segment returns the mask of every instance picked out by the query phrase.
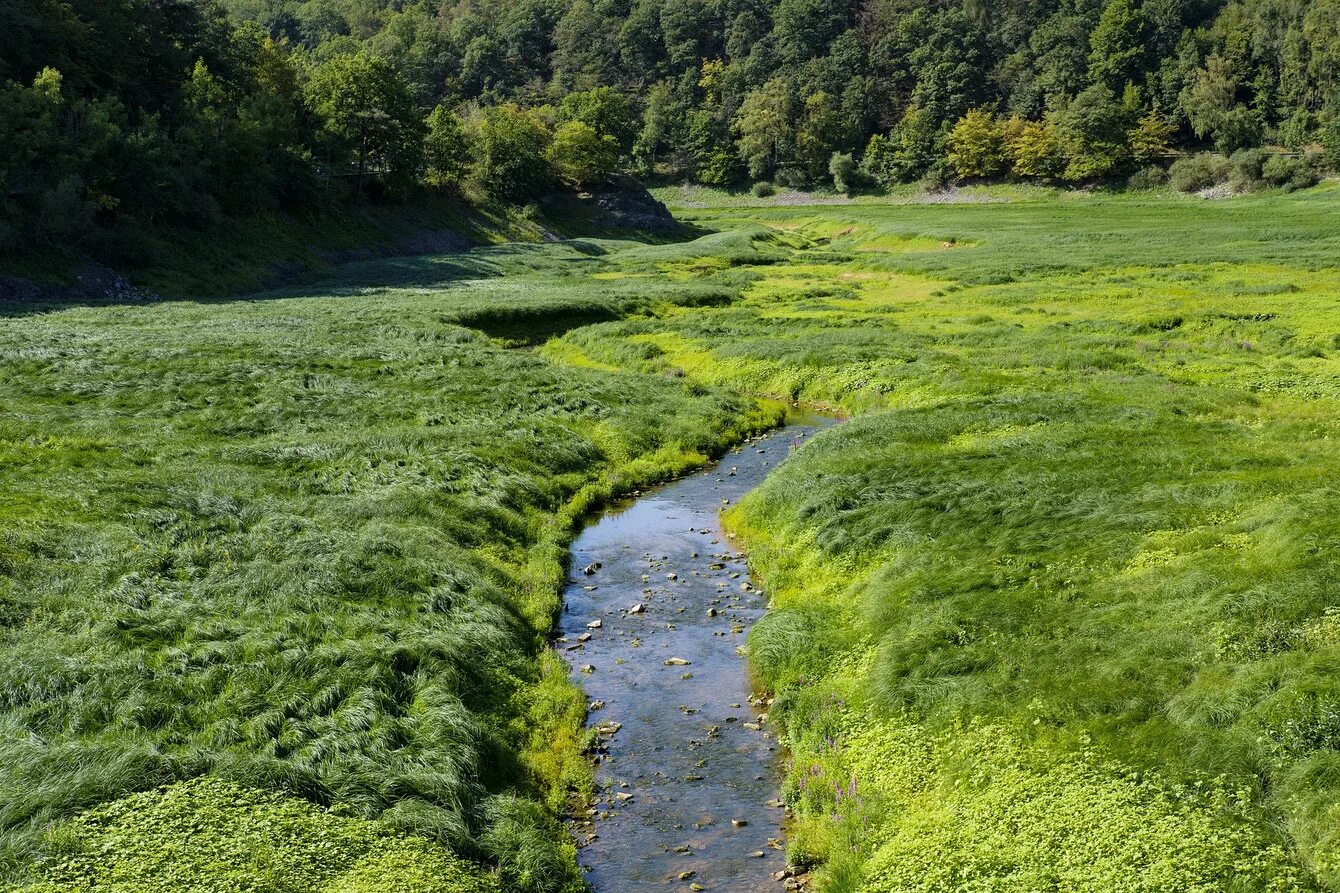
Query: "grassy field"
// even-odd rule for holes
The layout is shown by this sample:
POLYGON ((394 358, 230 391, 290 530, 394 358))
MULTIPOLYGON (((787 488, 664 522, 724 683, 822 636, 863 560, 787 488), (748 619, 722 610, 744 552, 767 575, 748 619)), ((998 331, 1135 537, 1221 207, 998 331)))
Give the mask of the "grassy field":
POLYGON ((686 211, 700 224, 752 235, 758 257, 655 247, 623 262, 637 276, 653 257, 663 276, 740 287, 742 298, 728 307, 583 327, 547 348, 551 356, 613 369, 674 370, 695 381, 827 405, 856 415, 847 425, 823 435, 731 514, 779 608, 750 636, 751 654, 762 680, 776 688, 795 757, 787 794, 800 810, 792 857, 823 864, 821 890, 1285 890, 1340 886, 1340 649, 1335 472, 1340 466, 1340 192, 1331 186, 1303 194, 1212 203, 1169 198, 1071 196, 1032 202, 943 206, 752 207, 686 211))
MULTIPOLYGON (((426 837, 470 858, 501 865, 506 890, 571 890, 577 865, 552 811, 587 780, 580 733, 585 704, 545 649, 572 524, 603 498, 679 472, 777 416, 741 398, 664 376, 596 372, 553 364, 514 339, 670 302, 713 303, 722 290, 690 283, 594 283, 583 273, 606 249, 595 242, 564 246, 506 246, 459 257, 375 262, 341 269, 334 283, 243 300, 64 309, 36 315, 11 306, 0 324, 0 458, 5 474, 0 541, 0 863, 8 877, 118 890, 171 889, 183 877, 219 890, 236 890, 237 876, 212 874, 208 858, 174 862, 204 842, 236 837, 238 812, 201 801, 200 828, 165 828, 188 795, 173 787, 124 809, 51 833, 52 824, 120 796, 203 775, 335 806, 321 874, 304 871, 304 855, 261 890, 298 890, 381 859, 357 889, 407 891, 427 869, 400 843, 371 845, 382 827, 426 837)), ((321 816, 242 821, 272 839, 266 864, 287 865, 321 816)), ((434 890, 466 890, 444 874, 434 890)))
POLYGON ((980 204, 789 206, 736 202, 681 212, 711 234, 678 245, 586 240, 348 266, 305 288, 235 300, 60 309, 39 315, 8 307, 0 326, 0 453, 6 472, 0 539, 0 856, 8 880, 43 890, 252 889, 463 891, 576 889, 576 862, 553 818, 567 791, 590 783, 580 754, 583 702, 544 648, 572 524, 601 499, 676 473, 779 415, 753 398, 807 401, 854 417, 818 438, 730 514, 777 608, 750 636, 751 658, 793 750, 786 795, 798 812, 789 850, 825 891, 1284 890, 1340 889, 1340 635, 1334 474, 1340 459, 1340 188, 1329 188, 1216 202, 1157 196, 1012 195, 980 204), (252 851, 253 868, 225 870, 252 851))

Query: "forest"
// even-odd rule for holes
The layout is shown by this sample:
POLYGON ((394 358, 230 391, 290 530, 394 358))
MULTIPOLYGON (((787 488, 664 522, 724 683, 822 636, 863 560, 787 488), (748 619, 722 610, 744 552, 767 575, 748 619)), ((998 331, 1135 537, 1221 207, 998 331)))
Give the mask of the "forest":
POLYGON ((685 180, 721 186, 879 188, 903 182, 1012 178, 1070 184, 1159 184, 1177 152, 1213 150, 1188 160, 1179 181, 1189 190, 1227 177, 1285 187, 1309 185, 1340 153, 1340 3, 1335 0, 1056 0, 989 4, 974 0, 485 0, 398 2, 354 0, 5 0, 0 17, 7 38, 0 62, 0 253, 70 245, 113 261, 142 253, 145 228, 207 229, 221 219, 265 213, 311 214, 341 203, 394 200, 429 191, 521 206, 558 187, 587 187, 622 169, 653 180, 685 180), (1271 147, 1230 167, 1229 155, 1271 147))

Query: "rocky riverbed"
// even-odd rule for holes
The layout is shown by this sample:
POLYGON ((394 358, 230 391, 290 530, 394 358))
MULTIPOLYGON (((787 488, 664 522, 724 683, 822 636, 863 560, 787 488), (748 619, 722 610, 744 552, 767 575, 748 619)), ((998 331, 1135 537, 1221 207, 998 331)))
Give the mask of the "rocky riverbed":
POLYGON ((624 893, 646 889, 747 893, 797 886, 785 869, 781 838, 784 806, 777 798, 781 755, 768 723, 769 700, 750 688, 742 648, 748 628, 766 610, 767 596, 750 580, 744 556, 719 527, 718 512, 756 486, 771 469, 828 422, 815 419, 791 426, 738 447, 713 467, 608 511, 586 528, 574 543, 558 643, 590 698, 589 722, 599 735, 597 779, 601 794, 589 813, 571 820, 583 867, 596 893, 624 893))

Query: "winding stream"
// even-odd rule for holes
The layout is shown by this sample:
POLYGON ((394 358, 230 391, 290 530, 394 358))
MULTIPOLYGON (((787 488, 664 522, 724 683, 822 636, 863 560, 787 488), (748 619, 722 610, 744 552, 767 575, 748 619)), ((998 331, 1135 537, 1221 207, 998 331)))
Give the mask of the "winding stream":
POLYGON ((558 643, 591 701, 589 721, 603 740, 596 775, 601 794, 590 815, 573 822, 580 860, 596 893, 632 893, 643 890, 718 890, 739 893, 781 889, 773 875, 785 866, 780 840, 783 811, 778 800, 779 754, 766 722, 767 703, 751 695, 745 661, 737 651, 749 627, 765 610, 767 598, 750 583, 744 557, 721 531, 717 512, 759 484, 769 471, 829 420, 808 419, 740 446, 710 468, 607 511, 583 530, 572 546, 572 582, 566 586, 558 643))

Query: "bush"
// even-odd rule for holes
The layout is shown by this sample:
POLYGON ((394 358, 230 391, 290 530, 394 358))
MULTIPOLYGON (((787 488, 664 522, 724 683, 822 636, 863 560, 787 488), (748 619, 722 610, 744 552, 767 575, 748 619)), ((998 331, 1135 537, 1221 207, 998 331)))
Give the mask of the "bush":
POLYGON ((1143 190, 1154 189, 1166 185, 1169 180, 1168 172, 1160 166, 1150 165, 1137 171, 1130 176, 1127 183, 1127 188, 1133 190, 1143 190))
POLYGON ((1258 113, 1244 106, 1239 105, 1224 114, 1215 130, 1215 146, 1222 152, 1228 152, 1258 144, 1262 138, 1263 127, 1258 113))
POLYGON ((93 220, 92 208, 87 200, 84 181, 75 174, 61 179, 54 187, 40 196, 33 226, 40 238, 48 243, 66 245, 77 240, 89 231, 93 220))
POLYGON ((726 186, 737 181, 743 176, 744 169, 737 152, 723 146, 717 146, 697 157, 694 168, 694 178, 701 183, 713 186, 726 186))
POLYGON ((1228 181, 1231 189, 1236 193, 1244 193, 1256 191, 1265 186, 1262 176, 1262 170, 1268 156, 1265 150, 1258 148, 1248 148, 1235 151, 1230 159, 1231 167, 1228 181))
POLYGON ((1306 158, 1271 153, 1259 148, 1237 150, 1232 156, 1229 183, 1234 192, 1245 193, 1268 188, 1279 188, 1289 191, 1306 188, 1316 184, 1319 178, 1312 163, 1306 158))
POLYGON ((942 153, 943 134, 939 129, 932 114, 916 106, 911 106, 902 119, 887 136, 877 134, 872 136, 865 150, 862 162, 863 171, 870 179, 884 186, 913 181, 922 176, 942 153))
POLYGON ((544 123, 532 113, 509 104, 488 108, 474 121, 475 177, 488 193, 498 198, 518 202, 542 195, 550 186, 552 172, 546 156, 553 136, 544 123))
POLYGON ((951 169, 943 162, 938 162, 930 167, 920 181, 920 187, 927 191, 935 191, 944 189, 951 185, 953 178, 951 169))
POLYGON ((1008 154, 1012 160, 1011 171, 1016 176, 1035 179, 1050 180, 1059 176, 1065 166, 1065 159, 1061 154, 1053 123, 1047 121, 1035 122, 1012 119, 1007 126, 1006 143, 1008 154))
POLYGON ((834 152, 829 163, 829 171, 833 178, 834 187, 838 192, 850 193, 857 184, 860 171, 851 153, 834 152))
POLYGON ((754 196, 762 198, 770 197, 776 194, 776 190, 772 183, 765 181, 761 181, 754 184, 750 191, 754 196))
POLYGON ((443 105, 439 104, 426 119, 427 134, 424 145, 425 166, 424 179, 428 185, 440 188, 456 188, 468 172, 472 150, 468 135, 458 118, 443 105))
POLYGON ((1309 158, 1284 155, 1272 155, 1262 164, 1261 177, 1266 184, 1289 191, 1308 188, 1319 182, 1319 174, 1309 158))
POLYGON ((1228 159, 1221 155, 1210 153, 1200 153, 1179 158, 1171 167, 1169 172, 1171 185, 1179 191, 1186 193, 1196 192, 1226 182, 1230 174, 1232 166, 1228 159))

